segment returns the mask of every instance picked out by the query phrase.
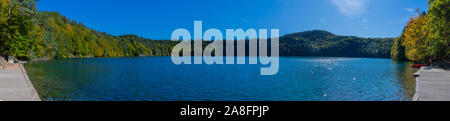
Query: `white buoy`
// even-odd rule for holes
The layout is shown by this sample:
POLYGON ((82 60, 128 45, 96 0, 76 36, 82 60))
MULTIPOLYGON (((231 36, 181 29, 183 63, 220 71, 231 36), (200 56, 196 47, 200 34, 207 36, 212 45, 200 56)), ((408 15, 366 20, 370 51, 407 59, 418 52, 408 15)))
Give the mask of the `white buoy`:
POLYGON ((356 77, 354 77, 353 80, 356 80, 356 77))
POLYGON ((325 97, 328 95, 324 94, 324 98, 325 97))

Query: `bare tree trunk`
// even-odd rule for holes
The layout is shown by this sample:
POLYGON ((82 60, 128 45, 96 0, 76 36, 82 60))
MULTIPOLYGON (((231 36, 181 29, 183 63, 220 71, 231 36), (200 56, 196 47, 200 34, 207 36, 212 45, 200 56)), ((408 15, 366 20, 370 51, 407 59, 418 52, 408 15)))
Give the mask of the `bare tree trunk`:
MULTIPOLYGON (((10 7, 8 10, 8 19, 6 20, 10 20, 12 12, 12 8, 14 7, 10 7)), ((11 0, 8 0, 8 4, 11 4, 11 0)))

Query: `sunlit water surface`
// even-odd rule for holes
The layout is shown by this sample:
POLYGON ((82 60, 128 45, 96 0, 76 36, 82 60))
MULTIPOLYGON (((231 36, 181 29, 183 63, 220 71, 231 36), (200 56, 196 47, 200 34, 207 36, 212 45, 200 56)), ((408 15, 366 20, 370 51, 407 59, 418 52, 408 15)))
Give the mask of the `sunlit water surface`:
POLYGON ((307 57, 280 57, 279 74, 272 76, 260 76, 260 69, 264 65, 174 65, 169 57, 141 57, 139 58, 102 58, 80 59, 64 59, 34 62, 26 64, 26 68, 32 81, 40 96, 44 100, 83 101, 384 101, 411 100, 414 93, 415 82, 412 75, 414 71, 408 67, 411 63, 405 62, 394 62, 389 59, 343 58, 307 57))

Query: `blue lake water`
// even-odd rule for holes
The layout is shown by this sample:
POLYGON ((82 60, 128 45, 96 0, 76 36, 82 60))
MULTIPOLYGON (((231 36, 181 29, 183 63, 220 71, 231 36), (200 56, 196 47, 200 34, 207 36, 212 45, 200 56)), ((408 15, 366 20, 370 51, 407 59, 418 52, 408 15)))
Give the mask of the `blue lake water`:
POLYGON ((64 59, 27 63, 26 68, 30 78, 42 100, 83 101, 396 101, 411 100, 414 93, 415 83, 412 75, 414 70, 408 67, 411 63, 407 62, 394 62, 389 59, 345 58, 310 57, 281 57, 279 73, 273 76, 260 76, 260 65, 174 65, 169 57, 140 57, 138 58, 101 58, 79 59, 64 59))

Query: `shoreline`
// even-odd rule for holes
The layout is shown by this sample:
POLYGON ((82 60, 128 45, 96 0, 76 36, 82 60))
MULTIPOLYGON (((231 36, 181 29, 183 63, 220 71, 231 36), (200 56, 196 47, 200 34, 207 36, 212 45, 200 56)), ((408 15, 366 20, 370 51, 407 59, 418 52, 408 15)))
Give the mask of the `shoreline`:
POLYGON ((28 76, 26 69, 25 69, 23 64, 20 64, 21 70, 23 75, 28 87, 31 91, 31 93, 33 101, 41 101, 40 97, 37 92, 28 76))
MULTIPOLYGON (((49 61, 56 60, 73 59, 112 59, 129 58, 144 58, 161 57, 172 57, 170 56, 119 56, 117 57, 83 57, 65 58, 56 58, 42 59, 30 60, 27 62, 32 62, 49 61)), ((387 59, 392 60, 391 58, 377 57, 356 57, 338 56, 277 56, 280 58, 295 58, 299 57, 304 58, 340 58, 357 59, 387 59)), ((193 57, 204 57, 202 56, 190 56, 193 57)), ((240 57, 238 56, 232 56, 235 57, 240 57)), ((251 57, 249 56, 243 56, 246 57, 251 57)), ((223 56, 224 58, 228 56, 223 56)), ((259 57, 258 55, 257 57, 259 57)), ((395 61, 394 59, 393 61, 395 61)))

